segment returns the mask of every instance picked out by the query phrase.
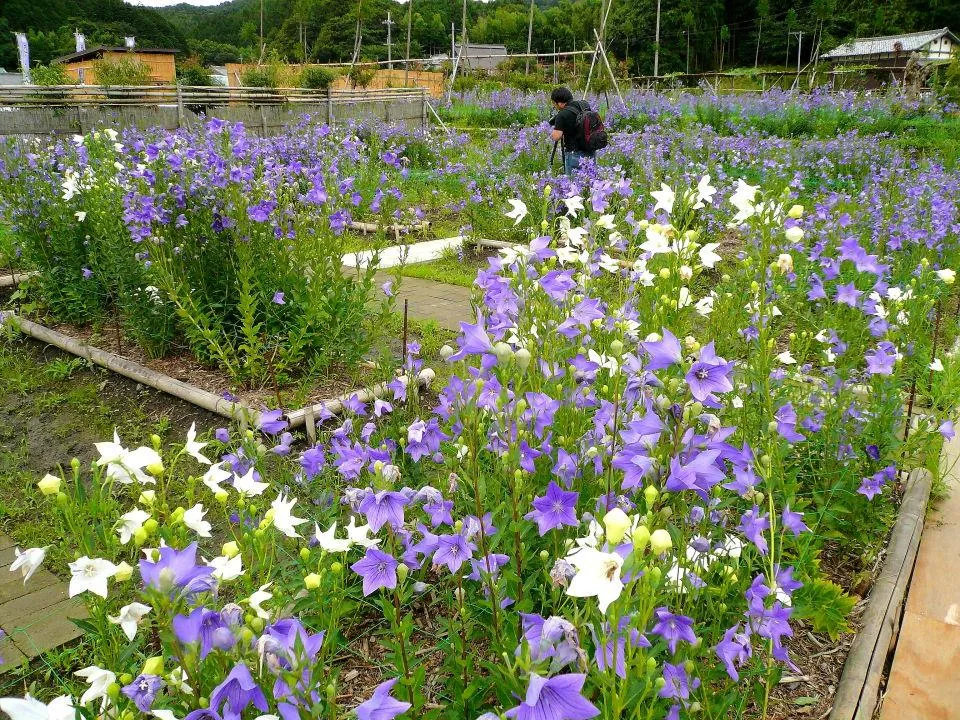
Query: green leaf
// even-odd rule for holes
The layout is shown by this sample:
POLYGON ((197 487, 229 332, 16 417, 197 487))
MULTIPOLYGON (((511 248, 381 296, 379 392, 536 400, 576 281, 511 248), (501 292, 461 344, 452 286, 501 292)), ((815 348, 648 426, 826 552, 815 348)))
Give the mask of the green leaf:
POLYGON ((802 588, 797 590, 793 598, 796 617, 810 620, 816 632, 826 632, 834 642, 842 633, 849 632, 848 616, 856 602, 856 598, 847 594, 839 585, 824 579, 809 580, 802 588))

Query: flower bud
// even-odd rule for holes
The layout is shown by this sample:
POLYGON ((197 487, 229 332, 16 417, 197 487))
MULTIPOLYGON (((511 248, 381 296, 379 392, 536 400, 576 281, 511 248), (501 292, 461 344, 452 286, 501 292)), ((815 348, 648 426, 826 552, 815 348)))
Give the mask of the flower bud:
POLYGON ((299 553, 301 560, 305 562, 309 560, 310 556, 310 550, 306 547, 302 547, 299 553))
POLYGON ((404 583, 407 578, 409 574, 409 567, 405 563, 401 563, 397 566, 396 570, 398 581, 400 584, 404 583))
POLYGON ((173 523, 177 523, 181 522, 185 513, 185 508, 178 506, 172 513, 170 518, 173 523))
POLYGON ((439 353, 440 357, 445 361, 449 359, 455 352, 453 348, 449 344, 445 344, 440 348, 439 353))
POLYGON ((794 267, 793 258, 789 253, 781 253, 778 257, 776 263, 776 267, 780 272, 785 274, 792 272, 794 267))
POLYGON ((670 276, 670 269, 666 267, 659 269, 658 275, 662 279, 668 279, 670 276))
POLYGON ((147 473, 154 477, 158 477, 162 476, 164 469, 162 461, 156 463, 152 463, 146 466, 145 469, 147 473))
POLYGON ((343 565, 338 561, 332 563, 330 567, 331 571, 335 573, 340 573, 343 569, 343 565))
MULTIPOLYGON (((121 688, 118 683, 114 682, 109 685, 106 690, 106 695, 115 701, 119 699, 121 688)), ((130 679, 132 682, 132 675, 130 679)))
POLYGON ((543 189, 543 193, 544 197, 548 197, 550 196, 552 191, 552 187, 550 184, 546 184, 543 189))
POLYGON ((788 217, 793 219, 797 219, 801 218, 804 212, 804 207, 799 204, 793 204, 789 209, 787 213, 788 217))
POLYGON ((651 535, 650 542, 652 551, 655 555, 659 555, 669 550, 672 546, 672 540, 668 531, 662 528, 654 531, 651 535))
POLYGON ((127 562, 123 561, 116 565, 116 570, 113 577, 116 582, 122 582, 131 579, 133 569, 127 562))
POLYGON ((157 521, 153 518, 149 518, 144 524, 143 526, 147 533, 151 535, 155 534, 158 529, 158 525, 157 521))
POLYGON ((494 353, 497 358, 498 362, 503 363, 507 362, 513 356, 513 350, 507 343, 500 341, 495 344, 493 348, 494 353))
POLYGON ((310 573, 304 577, 304 585, 308 590, 312 590, 316 589, 320 586, 321 582, 321 576, 316 573, 310 573))
POLYGON ((119 681, 124 684, 130 684, 133 680, 133 675, 130 673, 123 673, 118 676, 119 681))
POLYGON ((651 536, 649 529, 644 525, 640 525, 632 532, 632 539, 634 546, 634 551, 640 553, 644 551, 650 540, 651 536))
POLYGON ((38 488, 44 496, 56 495, 59 492, 61 484, 61 478, 55 476, 51 474, 46 474, 37 484, 38 488))
POLYGON ((659 496, 659 492, 657 488, 651 485, 650 485, 645 488, 643 492, 644 498, 648 507, 652 506, 659 496))
POLYGON ((153 490, 143 490, 138 498, 138 502, 148 507, 151 507, 155 501, 156 497, 156 492, 153 490))
POLYGON ((619 544, 624 537, 628 528, 630 527, 630 519, 622 509, 618 508, 613 508, 604 515, 603 521, 606 537, 609 542, 614 545, 619 544))
POLYGON ((216 491, 214 496, 218 503, 222 504, 226 504, 229 497, 228 493, 225 489, 221 488, 216 491))
POLYGON ((693 270, 691 267, 684 265, 679 270, 679 275, 682 281, 686 282, 690 280, 693 276, 693 270))
POLYGON ((162 440, 158 434, 152 434, 150 437, 152 446, 155 451, 159 453, 162 444, 162 440))
POLYGON ((541 550, 539 554, 540 559, 544 561, 548 560, 550 556, 549 552, 546 550, 541 550))
POLYGON ((144 664, 142 674, 149 675, 162 675, 164 666, 164 657, 162 656, 154 656, 148 659, 144 664))
POLYGON ((149 537, 147 531, 142 527, 136 530, 133 535, 134 542, 138 546, 143 545, 149 537))
POLYGON ((525 348, 519 348, 514 354, 514 358, 517 365, 521 372, 525 372, 529 366, 531 359, 531 352, 525 348))
POLYGON ((222 549, 222 554, 229 559, 236 557, 240 553, 240 549, 236 541, 230 541, 223 544, 222 549))

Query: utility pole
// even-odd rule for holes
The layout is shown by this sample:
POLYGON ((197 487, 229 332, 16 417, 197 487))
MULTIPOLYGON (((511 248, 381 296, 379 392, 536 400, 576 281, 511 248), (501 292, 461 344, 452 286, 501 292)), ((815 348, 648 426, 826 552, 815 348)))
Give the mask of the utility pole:
POLYGON ((556 39, 553 42, 553 84, 557 86, 558 80, 557 55, 556 39))
POLYGON ((408 0, 407 34, 406 39, 406 49, 404 69, 404 88, 408 87, 409 69, 411 42, 412 16, 412 10, 413 0, 408 0))
MULTIPOLYGON (((469 58, 468 49, 467 17, 467 0, 463 0, 462 11, 462 46, 460 54, 465 61, 469 58)), ((466 69, 466 63, 463 68, 466 69)))
POLYGON ((689 75, 690 73, 690 35, 689 30, 683 30, 686 37, 686 74, 689 75))
POLYGON ((265 48, 264 41, 264 0, 260 0, 260 57, 262 62, 265 48))
POLYGON ((383 22, 387 27, 387 40, 388 62, 388 69, 393 70, 392 59, 392 25, 395 24, 392 20, 390 10, 388 10, 388 18, 383 22))
POLYGON ((661 0, 657 0, 656 7, 655 43, 654 66, 654 77, 659 77, 659 56, 660 34, 661 4, 661 0))
POLYGON ((534 16, 534 0, 530 0, 529 10, 528 27, 527 49, 526 50, 527 55, 525 67, 525 75, 529 75, 530 63, 530 58, 532 43, 532 28, 534 16))
POLYGON ((797 70, 798 78, 800 73, 801 65, 801 52, 803 31, 798 31, 794 32, 791 32, 791 35, 796 35, 798 39, 797 56, 797 70))

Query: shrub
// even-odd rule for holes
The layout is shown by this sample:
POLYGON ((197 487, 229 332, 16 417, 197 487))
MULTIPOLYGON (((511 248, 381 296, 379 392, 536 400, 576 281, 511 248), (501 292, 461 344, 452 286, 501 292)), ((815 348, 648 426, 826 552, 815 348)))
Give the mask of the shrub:
POLYGON ((374 68, 358 64, 353 66, 349 71, 348 76, 353 87, 367 88, 374 79, 376 72, 374 68))
POLYGON ((315 66, 309 66, 304 68, 299 77, 299 85, 304 88, 311 89, 329 89, 338 75, 336 71, 330 68, 315 66))
POLYGON ((213 85, 211 74, 208 68, 204 67, 197 58, 189 58, 186 62, 177 67, 178 83, 185 86, 205 87, 213 85))
POLYGON ((32 80, 34 85, 43 86, 54 86, 76 84, 68 75, 64 66, 59 64, 51 64, 49 65, 40 65, 31 69, 32 80))
POLYGON ((95 76, 99 85, 104 86, 138 86, 150 84, 153 80, 150 68, 147 64, 135 58, 121 58, 119 59, 105 59, 99 60, 94 63, 95 76))
POLYGON ((244 70, 241 75, 241 82, 244 87, 265 88, 276 89, 278 85, 276 73, 270 68, 266 66, 260 66, 244 70))

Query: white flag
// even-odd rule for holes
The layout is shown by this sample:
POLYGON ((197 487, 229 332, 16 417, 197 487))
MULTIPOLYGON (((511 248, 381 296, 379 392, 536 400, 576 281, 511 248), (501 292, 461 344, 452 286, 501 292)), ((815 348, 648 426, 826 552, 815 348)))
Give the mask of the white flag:
POLYGON ((125 36, 125 46, 129 49, 133 49, 135 45, 135 37, 131 36, 125 36))
POLYGON ((19 57, 24 84, 31 84, 30 64, 29 53, 29 46, 26 34, 18 31, 15 35, 19 53, 19 57))
POLYGON ((79 32, 75 32, 76 52, 82 52, 86 50, 85 43, 85 38, 84 34, 79 32))

